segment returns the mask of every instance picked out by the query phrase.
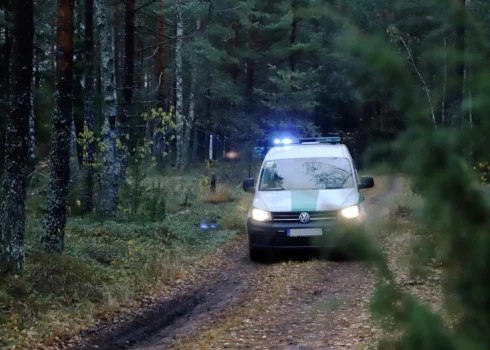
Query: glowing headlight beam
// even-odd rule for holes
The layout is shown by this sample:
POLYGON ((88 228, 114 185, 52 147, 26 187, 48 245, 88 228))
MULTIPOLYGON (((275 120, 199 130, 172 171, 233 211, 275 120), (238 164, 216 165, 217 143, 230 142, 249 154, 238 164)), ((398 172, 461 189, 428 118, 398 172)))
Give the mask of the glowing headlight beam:
POLYGON ((252 211, 252 219, 262 222, 264 221, 268 221, 272 219, 270 212, 259 209, 254 208, 252 211))
POLYGON ((345 218, 351 219, 359 216, 359 208, 356 204, 356 206, 349 207, 342 210, 341 211, 341 215, 345 218))

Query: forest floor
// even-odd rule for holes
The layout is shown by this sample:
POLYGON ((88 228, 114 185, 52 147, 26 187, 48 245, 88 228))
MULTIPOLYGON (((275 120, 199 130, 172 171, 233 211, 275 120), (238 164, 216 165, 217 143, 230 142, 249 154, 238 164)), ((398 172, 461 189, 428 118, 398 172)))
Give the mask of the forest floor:
MULTIPOLYGON (((333 261, 301 255, 292 259, 284 259, 267 265, 249 261, 246 237, 240 236, 221 247, 214 255, 208 256, 190 270, 183 274, 165 290, 145 299, 138 310, 130 310, 83 333, 66 344, 70 349, 129 349, 146 350, 169 349, 317 349, 365 349, 375 344, 380 332, 373 326, 368 304, 374 284, 373 274, 359 261, 333 261)), ((390 202, 404 190, 400 178, 386 177, 377 177, 375 188, 364 191, 366 207, 370 216, 369 233, 377 236, 378 221, 390 215, 390 202)))

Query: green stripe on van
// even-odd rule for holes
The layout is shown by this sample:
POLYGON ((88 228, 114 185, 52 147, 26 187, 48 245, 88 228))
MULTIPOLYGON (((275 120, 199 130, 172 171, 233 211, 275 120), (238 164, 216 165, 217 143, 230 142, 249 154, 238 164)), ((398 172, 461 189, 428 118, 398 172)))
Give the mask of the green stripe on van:
POLYGON ((291 191, 291 203, 293 212, 298 211, 317 211, 317 202, 319 195, 320 191, 311 190, 313 191, 291 191))

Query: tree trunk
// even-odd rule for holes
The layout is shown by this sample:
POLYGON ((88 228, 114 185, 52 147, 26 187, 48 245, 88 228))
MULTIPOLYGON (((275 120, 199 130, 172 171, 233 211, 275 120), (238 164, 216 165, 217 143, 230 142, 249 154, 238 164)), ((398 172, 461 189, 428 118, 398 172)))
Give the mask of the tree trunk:
POLYGON ((164 73, 165 65, 165 53, 164 49, 165 43, 165 20, 163 16, 163 0, 160 0, 158 7, 157 30, 158 34, 157 39, 156 67, 156 76, 158 80, 157 91, 157 107, 164 108, 164 99, 165 77, 164 73))
POLYGON ((198 140, 198 133, 197 120, 195 120, 194 123, 192 130, 193 136, 192 135, 193 140, 192 145, 191 162, 193 166, 194 165, 197 163, 198 159, 197 160, 198 140))
MULTIPOLYGON (((462 126, 462 122, 464 115, 462 107, 464 96, 464 85, 465 63, 464 58, 462 59, 458 59, 456 64, 455 81, 452 103, 453 107, 453 119, 452 121, 454 126, 462 126)), ((464 57, 466 49, 465 29, 464 14, 466 10, 465 0, 459 0, 460 9, 456 15, 460 17, 457 20, 458 23, 456 27, 456 51, 459 56, 464 57)))
MULTIPOLYGON (((155 73, 157 80, 157 109, 161 108, 166 109, 165 100, 165 52, 164 48, 165 44, 165 24, 163 14, 164 7, 163 6, 163 0, 161 0, 158 5, 157 30, 158 35, 157 40, 156 69, 155 73)), ((162 172, 164 169, 164 162, 165 140, 164 135, 158 131, 162 126, 160 118, 155 118, 152 122, 153 157, 154 155, 156 162, 157 171, 162 172)))
POLYGON ((176 141, 176 161, 175 163, 177 168, 181 168, 182 166, 183 141, 184 125, 185 121, 183 101, 183 54, 182 50, 183 46, 184 22, 182 12, 179 1, 177 1, 177 24, 175 57, 176 65, 176 141))
POLYGON ((121 78, 120 72, 125 70, 121 67, 122 53, 120 47, 120 30, 119 7, 119 1, 115 6, 114 4, 113 15, 112 35, 114 46, 114 54, 115 76, 115 83, 116 89, 120 89, 122 79, 121 78))
POLYGON ((196 105, 195 91, 196 85, 196 71, 195 67, 191 73, 191 83, 189 95, 189 103, 188 118, 184 134, 184 138, 182 148, 181 160, 181 164, 182 168, 188 167, 189 155, 189 151, 191 140, 192 129, 194 128, 195 117, 196 105))
MULTIPOLYGON (((101 96, 102 92, 102 75, 101 60, 97 60, 96 62, 94 59, 94 63, 96 74, 96 94, 101 96)), ((96 39, 98 40, 95 40, 95 46, 96 50, 95 51, 100 53, 100 47, 101 47, 100 43, 100 39, 96 39)))
POLYGON ((71 179, 70 179, 72 183, 78 183, 79 167, 77 148, 77 138, 75 124, 73 118, 72 120, 70 130, 70 175, 71 179))
POLYGON ((84 133, 87 144, 83 145, 84 149, 83 156, 83 164, 84 180, 82 202, 82 209, 84 213, 89 213, 93 211, 94 201, 93 203, 94 191, 94 170, 95 140, 94 133, 95 129, 94 112, 94 94, 95 86, 93 70, 94 70, 93 33, 93 0, 85 0, 85 40, 84 44, 85 54, 85 60, 84 79, 85 83, 84 90, 84 133))
MULTIPOLYGON (((189 152, 191 140, 192 130, 194 126, 195 119, 196 105, 195 91, 196 87, 197 70, 196 68, 198 65, 197 60, 194 60, 193 67, 191 73, 191 82, 189 94, 189 102, 188 117, 184 134, 184 138, 183 142, 181 160, 181 166, 184 168, 188 166, 189 162, 189 152)), ((199 32, 201 25, 201 21, 197 19, 196 24, 196 33, 200 33, 199 32)))
MULTIPOLYGON (((238 32, 240 24, 239 18, 234 17, 231 24, 231 29, 233 32, 233 36, 228 40, 226 45, 228 57, 229 56, 237 59, 238 41, 238 32)), ((235 85, 237 84, 238 72, 239 68, 238 64, 234 62, 235 63, 230 63, 226 65, 229 71, 233 81, 235 85)))
POLYGON ((30 103, 29 126, 29 157, 31 161, 34 161, 36 157, 36 141, 35 124, 35 120, 34 99, 33 88, 31 88, 30 97, 30 103))
POLYGON ((443 126, 444 128, 445 123, 446 103, 447 82, 447 40, 448 39, 444 38, 444 75, 443 88, 443 92, 441 110, 441 126, 443 126))
POLYGON ((253 98, 254 76, 254 61, 251 59, 247 59, 246 62, 246 108, 249 112, 252 108, 253 102, 253 98))
POLYGON ((53 91, 55 90, 56 78, 56 54, 55 50, 56 40, 56 34, 55 30, 56 26, 56 18, 53 17, 51 25, 51 35, 50 50, 51 72, 50 76, 51 76, 53 80, 51 86, 53 91))
MULTIPOLYGON (((473 123, 472 118, 472 99, 470 79, 470 67, 468 57, 468 51, 465 42, 464 53, 464 62, 463 85, 463 100, 465 99, 466 91, 467 89, 468 91, 468 99, 469 105, 468 116, 468 120, 471 127, 473 123), (468 89, 465 88, 468 86, 468 89)), ((470 4, 470 0, 465 0, 464 3, 465 8, 469 6, 470 4)), ((462 118, 464 118, 464 111, 463 114, 462 118)), ((465 34, 465 41, 466 39, 466 32, 465 34)), ((464 120, 463 119, 462 124, 464 124, 464 120)))
POLYGON ((246 99, 245 110, 249 113, 253 108, 253 98, 254 76, 254 67, 255 63, 253 58, 255 46, 256 36, 256 31, 253 25, 255 20, 251 14, 249 17, 249 26, 247 34, 247 47, 249 56, 246 60, 246 78, 245 93, 246 99))
POLYGON ((119 187, 122 167, 118 154, 118 140, 116 123, 117 103, 115 84, 115 73, 114 50, 111 29, 107 26, 106 3, 104 0, 96 0, 95 5, 97 24, 100 40, 101 62, 101 79, 103 87, 104 105, 104 123, 103 132, 105 133, 103 144, 103 193, 101 196, 100 214, 105 217, 111 217, 115 216, 117 207, 119 187))
POLYGON ((128 160, 128 146, 130 138, 130 122, 133 93, 134 81, 134 63, 135 31, 135 0, 126 0, 125 11, 125 54, 124 77, 123 104, 122 113, 119 120, 122 148, 119 153, 121 157, 122 170, 121 179, 124 175, 128 160))
POLYGON ((296 42, 296 37, 297 27, 298 21, 296 13, 296 7, 297 5, 295 1, 293 0, 291 5, 293 16, 291 27, 290 37, 290 41, 291 49, 294 52, 291 52, 289 59, 290 70, 293 71, 295 70, 295 66, 296 60, 295 62, 294 46, 296 42))
POLYGON ((5 77, 5 100, 8 104, 10 96, 10 75, 11 67, 10 63, 11 63, 10 57, 11 51, 11 34, 9 29, 10 15, 11 10, 9 5, 11 3, 7 3, 5 14, 5 24, 6 22, 5 29, 5 68, 6 72, 5 77))
POLYGON ((27 177, 26 170, 29 161, 28 156, 28 139, 32 91, 34 23, 33 18, 33 0, 15 0, 12 5, 13 18, 14 22, 13 33, 14 39, 13 46, 12 75, 7 132, 6 137, 5 167, 3 183, 4 199, 0 219, 0 272, 18 272, 24 270, 25 258, 25 248, 24 243, 26 219, 25 206, 27 177))
POLYGON ((73 45, 74 23, 74 0, 58 0, 57 13, 57 80, 55 98, 55 109, 53 119, 50 173, 47 203, 47 212, 44 218, 43 227, 40 243, 47 251, 61 253, 63 249, 64 237, 67 214, 67 204, 70 170, 70 138, 73 115, 73 45))

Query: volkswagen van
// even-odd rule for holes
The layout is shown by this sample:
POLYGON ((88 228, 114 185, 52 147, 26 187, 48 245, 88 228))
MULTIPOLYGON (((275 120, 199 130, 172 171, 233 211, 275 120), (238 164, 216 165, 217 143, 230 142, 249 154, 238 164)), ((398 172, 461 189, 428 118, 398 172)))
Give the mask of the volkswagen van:
POLYGON ((346 145, 341 143, 340 135, 320 138, 308 138, 293 140, 276 141, 276 146, 268 151, 262 163, 257 182, 252 178, 245 179, 243 183, 244 191, 253 193, 254 197, 248 213, 247 222, 248 240, 251 260, 259 260, 265 250, 278 249, 331 248, 340 243, 339 237, 347 234, 351 228, 363 230, 366 215, 361 190, 375 186, 373 177, 359 177, 351 155, 346 145))

